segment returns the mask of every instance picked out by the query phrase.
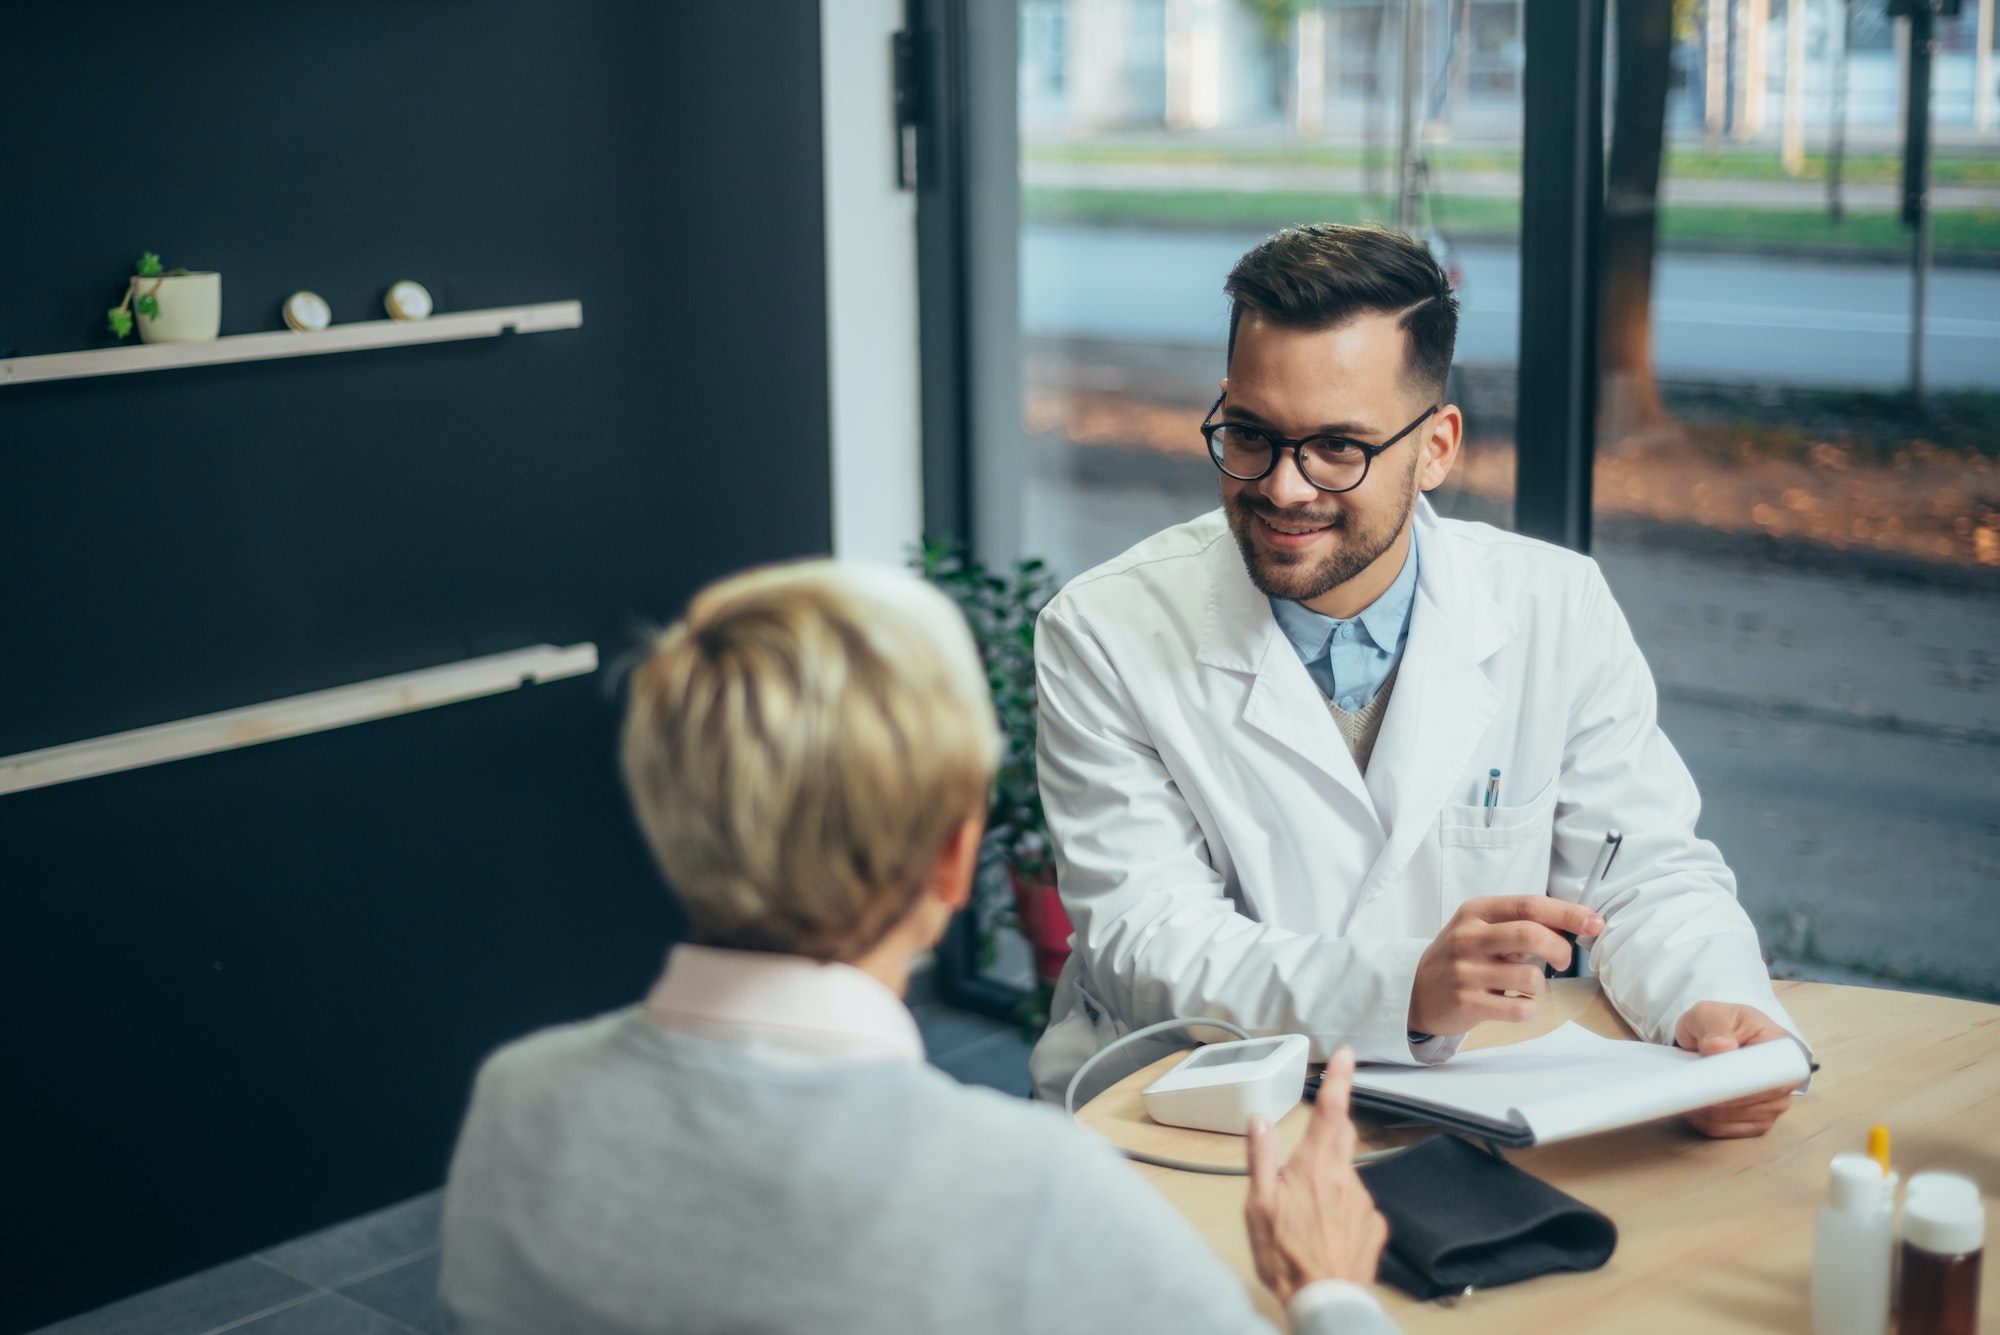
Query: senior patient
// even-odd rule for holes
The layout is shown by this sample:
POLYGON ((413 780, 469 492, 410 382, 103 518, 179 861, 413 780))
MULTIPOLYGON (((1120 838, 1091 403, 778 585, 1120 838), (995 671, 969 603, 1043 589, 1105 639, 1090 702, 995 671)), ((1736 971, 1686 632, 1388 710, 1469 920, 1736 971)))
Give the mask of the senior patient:
MULTIPOLYGON (((913 956, 932 945, 970 894, 998 742, 982 669, 959 614, 936 590, 890 570, 816 563, 760 571, 711 586, 657 642, 633 678, 623 748, 629 794, 662 869, 686 903, 695 944, 678 946, 644 1004, 516 1041, 484 1064, 454 1158, 444 1208, 441 1296, 464 1332, 823 1331, 1238 1331, 1264 1328, 1234 1276, 1113 1150, 1051 1109, 958 1084, 925 1064, 918 1030, 901 999, 913 956)), ((1305 1139, 1281 1167, 1274 1130, 1260 1124, 1250 1139, 1249 1235, 1259 1274, 1285 1304, 1295 1331, 1393 1332, 1368 1292, 1386 1230, 1353 1169, 1346 1092, 1352 1054, 1336 1056, 1305 1139)))

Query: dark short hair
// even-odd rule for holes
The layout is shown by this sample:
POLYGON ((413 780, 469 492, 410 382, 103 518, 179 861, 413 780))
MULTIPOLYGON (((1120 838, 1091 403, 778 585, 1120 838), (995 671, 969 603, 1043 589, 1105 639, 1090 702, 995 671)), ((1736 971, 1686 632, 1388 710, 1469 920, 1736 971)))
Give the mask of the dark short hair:
POLYGON ((1231 359, 1242 315, 1248 308, 1283 328, 1318 330, 1333 328, 1363 313, 1393 313, 1407 336, 1406 367, 1412 379, 1442 395, 1453 356, 1459 304, 1442 269, 1426 245, 1388 227, 1317 223, 1283 229, 1246 253, 1233 267, 1223 287, 1231 302, 1228 349, 1231 359))

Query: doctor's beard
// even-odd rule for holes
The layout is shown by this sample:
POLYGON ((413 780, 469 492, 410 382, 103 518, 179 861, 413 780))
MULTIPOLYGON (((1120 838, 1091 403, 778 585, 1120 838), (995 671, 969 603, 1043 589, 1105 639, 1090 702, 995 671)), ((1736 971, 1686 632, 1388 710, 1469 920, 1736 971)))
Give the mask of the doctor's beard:
POLYGON ((1265 596, 1303 602, 1318 598, 1358 576, 1390 549, 1411 517, 1419 490, 1415 482, 1420 458, 1413 458, 1396 512, 1371 523, 1367 516, 1342 507, 1320 511, 1311 507, 1281 508, 1274 505, 1253 487, 1245 487, 1225 505, 1225 513, 1253 585, 1265 596), (1330 527, 1334 549, 1323 557, 1267 552, 1257 546, 1251 530, 1257 514, 1288 527, 1330 527))

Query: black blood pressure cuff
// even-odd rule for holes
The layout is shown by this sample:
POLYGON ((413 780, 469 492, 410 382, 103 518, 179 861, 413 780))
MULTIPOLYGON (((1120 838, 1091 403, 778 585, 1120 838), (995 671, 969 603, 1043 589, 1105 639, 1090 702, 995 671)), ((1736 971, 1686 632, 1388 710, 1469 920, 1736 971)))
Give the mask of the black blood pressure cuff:
POLYGON ((1359 1174, 1389 1226, 1389 1241, 1380 1261, 1379 1279, 1419 1299, 1425 1300, 1513 1283, 1552 1272, 1593 1270, 1606 1263, 1616 1246, 1616 1227, 1609 1218, 1500 1158, 1450 1135, 1440 1135, 1384 1160, 1360 1167, 1359 1174))

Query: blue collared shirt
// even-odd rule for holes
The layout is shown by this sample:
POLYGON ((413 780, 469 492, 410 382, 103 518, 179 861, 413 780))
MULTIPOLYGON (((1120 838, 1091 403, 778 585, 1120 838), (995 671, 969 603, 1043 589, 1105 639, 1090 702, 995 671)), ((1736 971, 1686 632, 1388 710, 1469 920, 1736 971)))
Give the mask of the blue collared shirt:
POLYGON ((1409 553, 1395 581, 1377 600, 1351 619, 1341 620, 1322 615, 1295 601, 1269 599, 1276 621, 1322 693, 1348 712, 1367 707, 1394 669, 1405 645, 1416 590, 1418 563, 1414 530, 1409 553))

